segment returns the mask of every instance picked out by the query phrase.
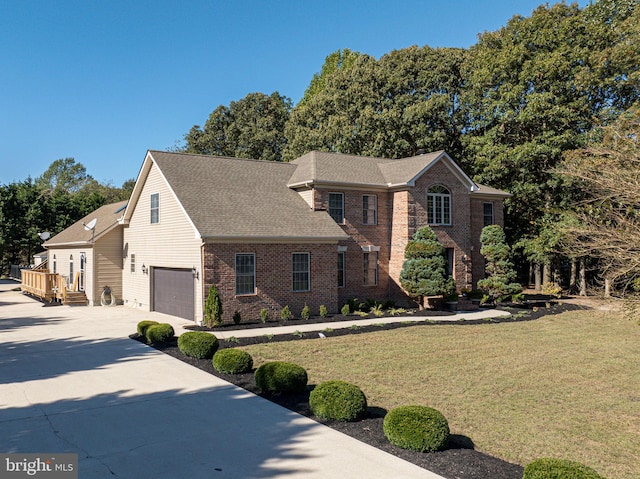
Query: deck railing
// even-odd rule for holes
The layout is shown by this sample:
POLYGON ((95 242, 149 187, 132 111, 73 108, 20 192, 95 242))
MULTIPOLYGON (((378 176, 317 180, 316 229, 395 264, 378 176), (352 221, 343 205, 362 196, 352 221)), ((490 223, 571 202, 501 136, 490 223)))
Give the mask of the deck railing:
MULTIPOLYGON (((56 293, 61 276, 55 273, 50 273, 46 271, 38 270, 29 270, 25 269, 21 271, 21 290, 44 299, 51 302, 56 297, 56 293)), ((66 282, 64 289, 66 292, 66 282)))

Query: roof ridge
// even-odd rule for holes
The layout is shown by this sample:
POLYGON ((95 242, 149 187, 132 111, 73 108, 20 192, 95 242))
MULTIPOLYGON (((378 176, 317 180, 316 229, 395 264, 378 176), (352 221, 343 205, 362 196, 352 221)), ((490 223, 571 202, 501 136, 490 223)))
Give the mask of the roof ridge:
POLYGON ((184 156, 226 160, 243 161, 270 164, 288 165, 290 163, 288 162, 249 158, 243 158, 220 155, 214 155, 199 153, 177 152, 166 151, 158 150, 148 150, 152 154, 157 153, 175 156, 184 156))

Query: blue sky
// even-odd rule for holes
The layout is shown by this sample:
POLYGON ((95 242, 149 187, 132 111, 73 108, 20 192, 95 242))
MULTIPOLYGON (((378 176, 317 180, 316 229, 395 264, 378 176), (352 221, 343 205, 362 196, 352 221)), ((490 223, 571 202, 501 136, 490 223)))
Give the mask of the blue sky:
POLYGON ((125 180, 136 177, 147 149, 165 149, 182 142, 183 135, 195 124, 202 125, 215 108, 255 92, 278 92, 297 102, 328 54, 344 47, 378 57, 390 51, 416 45, 468 47, 476 43, 478 33, 500 29, 514 14, 529 15, 543 0, 325 0, 315 1, 201 0, 0 0, 0 185, 40 176, 55 159, 70 157, 83 164, 95 179, 120 186, 125 180))

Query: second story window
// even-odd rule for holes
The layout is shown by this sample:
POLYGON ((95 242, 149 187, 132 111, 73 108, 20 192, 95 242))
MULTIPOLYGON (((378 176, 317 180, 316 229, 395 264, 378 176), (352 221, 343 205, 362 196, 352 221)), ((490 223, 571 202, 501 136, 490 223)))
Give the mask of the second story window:
POLYGON ((488 226, 494 224, 494 207, 493 203, 483 203, 483 226, 488 226))
POLYGON ((159 193, 155 193, 150 195, 150 223, 155 224, 159 223, 159 193))
POLYGON ((328 211, 331 217, 339 224, 344 224, 344 193, 329 193, 328 198, 328 211))
POLYGON ((377 195, 363 195, 363 225, 377 225, 377 195))
POLYGON ((136 271, 136 259, 135 254, 132 253, 131 255, 130 262, 130 271, 131 273, 135 273, 136 271))
POLYGON ((451 196, 450 192, 446 187, 439 185, 430 188, 428 192, 428 223, 434 225, 451 225, 451 196))

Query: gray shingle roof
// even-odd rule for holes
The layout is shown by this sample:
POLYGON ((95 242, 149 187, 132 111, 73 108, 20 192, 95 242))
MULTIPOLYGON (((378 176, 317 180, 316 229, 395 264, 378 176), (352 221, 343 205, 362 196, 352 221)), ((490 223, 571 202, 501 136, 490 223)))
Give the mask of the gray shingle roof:
POLYGON ((298 167, 294 164, 198 155, 150 151, 149 154, 159 168, 198 231, 204 238, 221 240, 230 239, 245 239, 330 240, 345 239, 348 237, 326 212, 312 210, 299 194, 287 187, 287 182, 298 167))
POLYGON ((97 241, 101 236, 117 226, 118 221, 123 215, 127 200, 103 206, 81 219, 50 239, 43 244, 44 247, 51 247, 69 245, 92 245, 92 240, 97 241), (95 219, 96 221, 95 228, 93 232, 84 228, 84 224, 88 224, 95 219))

